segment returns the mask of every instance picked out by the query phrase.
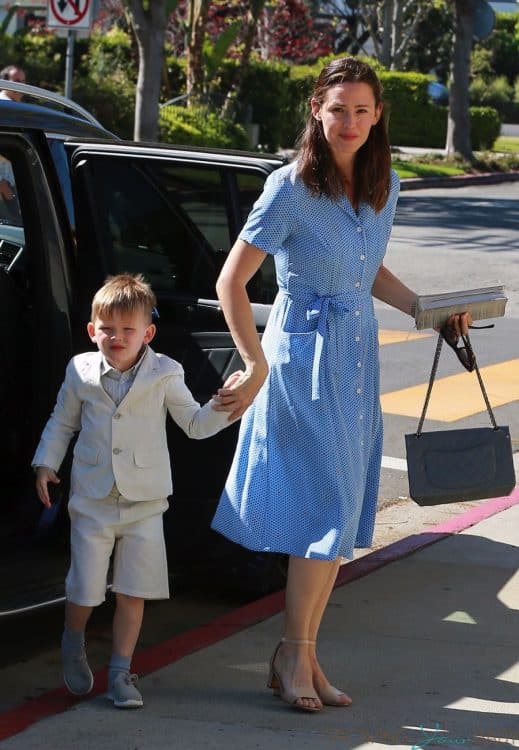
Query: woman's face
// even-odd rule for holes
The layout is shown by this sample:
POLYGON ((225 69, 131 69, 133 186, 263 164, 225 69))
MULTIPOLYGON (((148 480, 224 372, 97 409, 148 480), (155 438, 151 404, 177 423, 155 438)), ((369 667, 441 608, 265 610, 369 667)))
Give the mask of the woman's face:
POLYGON ((376 105, 373 91, 369 84, 362 82, 347 82, 331 87, 326 91, 324 101, 320 105, 315 99, 311 99, 312 114, 317 120, 321 121, 324 135, 336 160, 341 161, 346 157, 354 155, 367 140, 372 126, 376 124, 382 115, 382 104, 376 105))

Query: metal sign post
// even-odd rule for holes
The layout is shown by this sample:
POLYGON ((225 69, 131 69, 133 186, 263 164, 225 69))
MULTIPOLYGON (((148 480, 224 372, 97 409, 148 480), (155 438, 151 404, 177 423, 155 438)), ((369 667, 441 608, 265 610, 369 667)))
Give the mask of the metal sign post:
POLYGON ((75 38, 77 29, 90 29, 92 21, 92 10, 93 0, 48 0, 47 7, 47 27, 66 30, 67 36, 66 64, 65 77, 65 97, 70 98, 72 93, 73 69, 73 61, 75 38))
POLYGON ((68 29, 67 34, 66 60, 65 69, 65 85, 64 94, 66 98, 71 98, 72 94, 73 66, 75 39, 75 31, 71 29, 68 29))

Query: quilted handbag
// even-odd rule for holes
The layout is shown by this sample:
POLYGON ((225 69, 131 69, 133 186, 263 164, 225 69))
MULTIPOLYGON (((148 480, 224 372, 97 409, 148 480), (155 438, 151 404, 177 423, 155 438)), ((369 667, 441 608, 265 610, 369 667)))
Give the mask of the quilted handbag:
POLYGON ((422 428, 435 378, 443 340, 440 333, 433 363, 428 389, 417 431, 405 436, 410 497, 419 505, 426 506, 510 495, 516 483, 509 427, 497 425, 476 360, 474 366, 490 418, 492 427, 472 428, 423 432, 422 428))

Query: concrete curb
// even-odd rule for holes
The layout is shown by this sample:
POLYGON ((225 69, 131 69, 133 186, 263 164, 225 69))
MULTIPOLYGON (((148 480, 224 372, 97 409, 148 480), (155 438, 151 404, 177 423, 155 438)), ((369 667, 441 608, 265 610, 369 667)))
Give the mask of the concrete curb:
POLYGON ((419 178, 405 178, 401 180, 400 189, 402 191, 432 188, 457 188, 471 185, 498 184, 505 182, 514 182, 519 181, 519 172, 493 172, 489 173, 450 176, 419 178))

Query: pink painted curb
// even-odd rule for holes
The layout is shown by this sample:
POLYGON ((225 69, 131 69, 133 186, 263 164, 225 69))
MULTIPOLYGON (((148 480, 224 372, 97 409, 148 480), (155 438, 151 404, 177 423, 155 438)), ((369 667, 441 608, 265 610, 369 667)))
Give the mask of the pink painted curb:
POLYGON ((422 533, 409 536, 343 566, 339 571, 336 586, 340 586, 359 578, 390 563, 408 556, 419 550, 469 528, 519 503, 519 485, 509 496, 492 499, 470 510, 441 523, 422 533))
MULTIPOLYGON (((263 621, 282 611, 284 604, 284 591, 271 594, 219 617, 208 623, 138 652, 133 659, 133 668, 142 675, 148 674, 175 662, 186 656, 216 643, 255 624, 263 621)), ((439 541, 469 528, 519 503, 519 486, 509 496, 493 499, 438 525, 423 533, 410 536, 342 566, 337 579, 336 587, 344 585, 439 541)), ((82 700, 70 694, 64 687, 60 687, 7 711, 0 715, 0 741, 24 730, 39 720, 65 711, 82 700)), ((105 690, 107 669, 96 671, 94 688, 87 699, 103 694, 105 690)))

